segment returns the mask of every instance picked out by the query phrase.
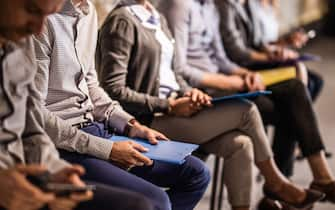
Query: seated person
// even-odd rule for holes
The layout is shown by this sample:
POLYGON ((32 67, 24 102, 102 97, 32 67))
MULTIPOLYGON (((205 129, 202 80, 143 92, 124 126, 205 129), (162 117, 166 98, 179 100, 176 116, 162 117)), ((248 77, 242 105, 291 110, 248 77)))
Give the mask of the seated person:
POLYGON ((97 50, 97 70, 102 86, 111 97, 119 101, 126 110, 148 123, 153 128, 165 133, 174 139, 200 144, 205 151, 225 158, 224 172, 230 201, 234 209, 249 209, 250 205, 252 178, 252 164, 254 155, 256 164, 265 177, 266 181, 265 188, 270 190, 283 200, 295 204, 303 202, 306 192, 295 186, 280 174, 272 158, 272 153, 262 125, 261 119, 256 107, 249 103, 241 101, 233 101, 220 104, 210 107, 210 98, 199 90, 191 88, 179 73, 174 70, 175 49, 173 40, 169 31, 165 20, 148 1, 138 0, 132 3, 122 3, 113 11, 109 14, 100 31, 97 50), (243 173, 239 172, 243 166, 243 173))
POLYGON ((110 210, 114 209, 137 210, 154 210, 146 198, 128 191, 102 185, 98 183, 93 183, 97 188, 94 193, 94 198, 92 192, 74 193, 67 197, 60 197, 51 192, 45 192, 28 181, 27 176, 35 176, 49 172, 52 183, 71 184, 78 186, 85 186, 84 182, 78 177, 84 173, 83 167, 76 165, 71 165, 67 162, 59 158, 59 154, 51 140, 44 130, 44 124, 39 101, 34 84, 34 76, 36 72, 36 65, 32 43, 31 34, 40 32, 45 17, 61 8, 63 0, 39 0, 35 1, 21 0, 1 0, 0 6, 0 114, 0 209, 15 210, 22 209, 36 210, 46 206, 51 210, 69 210, 73 209, 88 210, 110 210), (123 202, 126 197, 128 202, 123 202))
MULTIPOLYGON (((241 77, 237 76, 239 72, 237 67, 226 68, 222 63, 231 63, 224 54, 223 46, 220 40, 219 29, 219 15, 215 6, 212 0, 189 0, 185 1, 173 0, 163 0, 160 5, 161 10, 165 13, 172 30, 175 36, 177 49, 177 54, 176 58, 179 59, 175 67, 177 71, 181 71, 192 84, 197 87, 208 88, 212 88, 218 91, 225 90, 222 84, 234 84, 240 79, 241 87, 247 86, 248 82, 241 77)), ((264 121, 274 124, 276 128, 276 135, 274 147, 274 157, 280 169, 284 172, 288 162, 292 161, 291 160, 297 139, 300 148, 303 154, 308 160, 313 176, 312 188, 325 192, 328 200, 335 202, 335 183, 334 178, 324 154, 324 147, 318 126, 316 118, 309 95, 305 87, 300 80, 294 79, 279 84, 267 87, 267 89, 272 91, 272 95, 265 97, 259 97, 255 101, 262 114, 264 121)), ((229 66, 237 66, 235 63, 229 66)))
POLYGON ((149 199, 153 204, 155 209, 165 209, 184 210, 193 209, 204 193, 210 179, 208 170, 199 159, 189 156, 184 164, 180 165, 168 164, 157 161, 153 162, 141 153, 147 150, 133 141, 114 142, 110 140, 114 133, 147 139, 154 144, 159 140, 167 140, 164 135, 140 124, 115 101, 111 100, 99 85, 94 65, 95 61, 95 53, 97 38, 97 20, 95 8, 91 2, 86 0, 66 0, 62 10, 55 14, 48 17, 41 34, 35 36, 36 57, 38 65, 38 72, 36 78, 36 84, 43 101, 47 132, 58 148, 62 149, 61 156, 70 162, 81 164, 86 168, 87 172, 85 178, 89 180, 98 181, 108 185, 124 188, 141 194, 149 199), (169 188, 165 192, 160 187, 169 188))
MULTIPOLYGON (((285 48, 289 47, 296 48, 300 48, 306 44, 308 40, 308 35, 304 31, 300 29, 281 37, 279 35, 279 21, 277 16, 278 4, 279 2, 276 0, 253 0, 248 2, 253 2, 252 7, 250 7, 250 13, 252 14, 251 23, 253 27, 253 31, 254 37, 260 41, 257 42, 264 46, 277 46, 285 48)), ((298 75, 304 82, 307 86, 311 95, 314 102, 320 93, 323 86, 323 80, 321 76, 316 73, 312 71, 304 72, 298 71, 299 75, 298 75)), ((221 2, 218 3, 219 7, 222 2, 221 2)))

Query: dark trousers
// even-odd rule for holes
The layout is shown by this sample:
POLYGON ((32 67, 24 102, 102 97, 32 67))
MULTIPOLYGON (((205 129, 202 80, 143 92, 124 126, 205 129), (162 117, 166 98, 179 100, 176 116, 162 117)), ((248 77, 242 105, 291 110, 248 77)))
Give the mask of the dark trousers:
POLYGON ((293 158, 295 145, 298 144, 305 158, 307 157, 321 151, 324 147, 319 130, 316 117, 312 105, 312 101, 308 91, 302 82, 296 79, 292 79, 269 87, 268 89, 273 92, 271 96, 262 96, 254 100, 258 107, 266 124, 274 124, 276 131, 273 145, 274 157, 276 162, 281 171, 288 176, 292 175, 293 158))
MULTIPOLYGON (((190 156, 186 159, 185 163, 181 165, 170 164, 157 161, 154 162, 153 166, 147 167, 135 167, 129 172, 121 169, 106 161, 95 158, 91 156, 61 151, 61 157, 70 162, 82 165, 86 168, 86 173, 83 179, 98 182, 107 185, 129 190, 138 193, 147 198, 156 210, 185 210, 192 210, 200 200, 207 187, 210 179, 210 175, 208 170, 200 160, 194 157, 190 156), (166 192, 161 188, 167 188, 166 192)), ((95 123, 91 126, 81 129, 88 133, 105 138, 112 137, 105 129, 103 124, 95 123)))
MULTIPOLYGON (((127 190, 109 186, 94 182, 86 182, 89 184, 95 185, 96 189, 94 192, 94 196, 92 200, 85 202, 79 204, 74 210, 154 210, 153 206, 147 198, 143 196, 138 193, 132 192, 127 190)), ((46 207, 40 210, 47 210, 50 208, 46 207)), ((0 207, 0 210, 4 210, 4 209, 0 207)))

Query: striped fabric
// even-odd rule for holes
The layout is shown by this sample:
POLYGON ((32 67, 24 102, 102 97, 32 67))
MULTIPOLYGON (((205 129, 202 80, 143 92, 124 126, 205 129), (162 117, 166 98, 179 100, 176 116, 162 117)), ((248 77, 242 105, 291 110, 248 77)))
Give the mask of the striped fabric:
POLYGON ((90 120, 103 122, 117 132, 122 134, 125 127, 129 120, 134 118, 124 111, 117 101, 112 101, 99 84, 95 67, 95 51, 96 47, 98 26, 96 12, 92 3, 88 1, 83 1, 82 5, 72 5, 71 0, 67 0, 63 8, 59 13, 49 16, 45 24, 45 28, 41 34, 34 37, 34 41, 37 61, 38 65, 38 73, 35 80, 45 106, 49 112, 46 116, 49 129, 49 134, 55 137, 54 141, 57 146, 69 150, 74 150, 81 153, 87 153, 108 160, 112 145, 112 142, 107 140, 94 138, 93 136, 88 136, 75 130, 70 130, 72 125, 90 120), (52 115, 56 115, 64 121, 59 123, 59 120, 52 115))

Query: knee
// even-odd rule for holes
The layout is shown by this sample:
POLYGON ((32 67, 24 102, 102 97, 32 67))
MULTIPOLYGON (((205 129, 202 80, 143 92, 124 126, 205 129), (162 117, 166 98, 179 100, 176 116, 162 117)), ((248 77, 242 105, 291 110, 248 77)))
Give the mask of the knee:
POLYGON ((198 190, 205 191, 210 181, 210 172, 209 170, 201 160, 195 157, 191 156, 190 156, 188 157, 187 157, 185 162, 184 165, 185 168, 188 169, 189 173, 188 172, 189 175, 187 179, 188 182, 192 182, 192 185, 198 190))
POLYGON ((253 145, 252 141, 250 137, 245 135, 239 135, 235 137, 233 141, 234 150, 232 152, 232 157, 230 158, 238 158, 246 162, 248 162, 252 163, 254 160, 254 152, 253 145))
POLYGON ((129 207, 128 205, 127 209, 146 210, 153 210, 160 209, 164 210, 168 208, 162 207, 158 208, 153 205, 148 198, 147 198, 143 196, 137 196, 137 197, 132 199, 130 203, 129 201, 129 207))
POLYGON ((168 195, 164 190, 160 189, 157 192, 156 190, 152 197, 149 198, 149 201, 145 201, 144 205, 147 205, 147 202, 151 201, 151 204, 149 205, 153 206, 153 209, 156 210, 171 210, 171 203, 168 195))

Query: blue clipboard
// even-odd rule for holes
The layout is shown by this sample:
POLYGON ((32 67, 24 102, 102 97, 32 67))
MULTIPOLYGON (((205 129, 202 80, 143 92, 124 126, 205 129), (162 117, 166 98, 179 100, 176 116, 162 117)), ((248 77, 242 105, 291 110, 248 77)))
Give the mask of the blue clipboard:
POLYGON ((150 150, 147 152, 142 154, 153 160, 165 162, 179 165, 184 163, 187 156, 191 155, 191 153, 199 147, 199 145, 187 143, 172 141, 159 141, 158 145, 153 145, 148 142, 147 140, 138 138, 130 138, 123 136, 114 136, 109 139, 115 142, 121 141, 130 140, 134 141, 140 144, 150 150))
POLYGON ((221 97, 213 98, 211 102, 213 103, 211 104, 215 104, 229 100, 236 99, 250 98, 254 98, 258 96, 264 95, 268 95, 272 94, 272 91, 254 91, 256 92, 251 92, 245 93, 235 94, 221 97))

